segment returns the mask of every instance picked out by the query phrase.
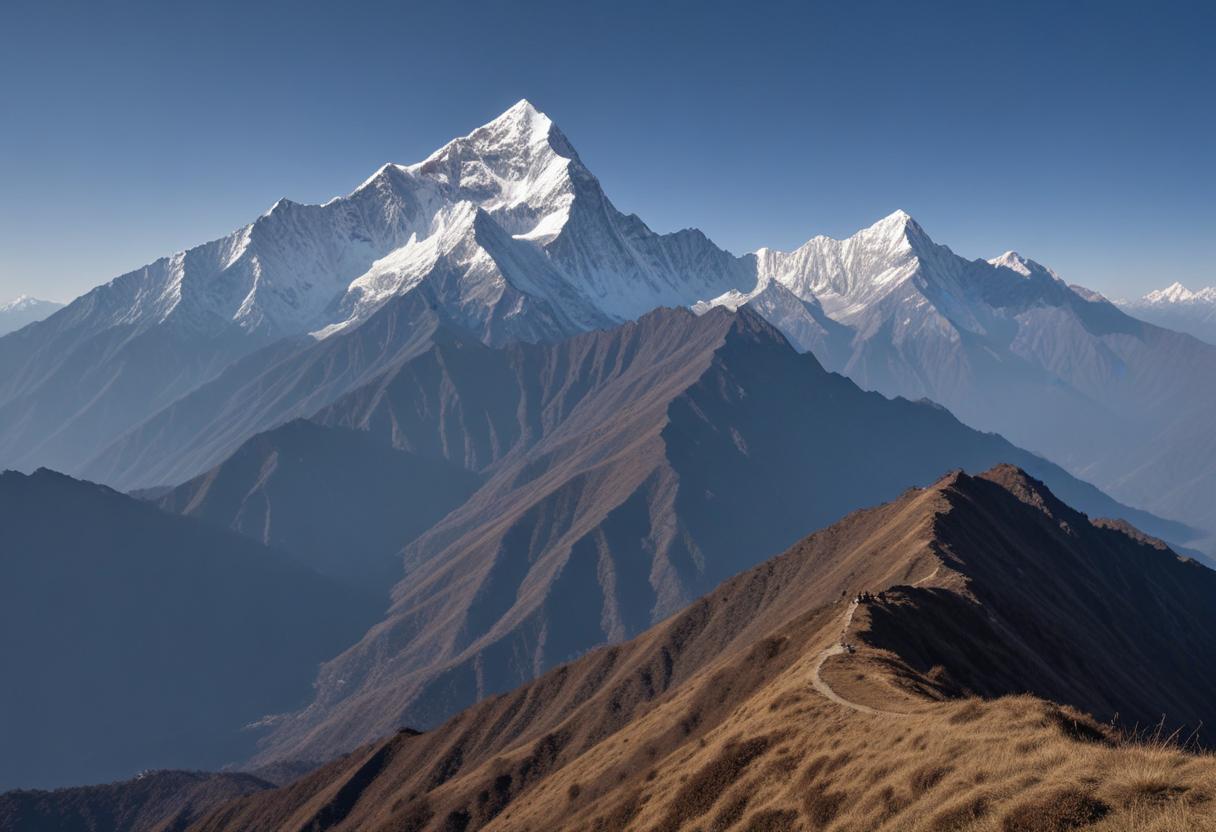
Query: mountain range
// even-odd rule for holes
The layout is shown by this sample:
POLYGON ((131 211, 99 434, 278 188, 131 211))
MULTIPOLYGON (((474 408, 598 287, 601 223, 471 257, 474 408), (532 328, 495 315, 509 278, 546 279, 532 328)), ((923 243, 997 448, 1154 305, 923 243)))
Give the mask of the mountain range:
POLYGON ((1049 269, 1011 251, 989 261, 968 260, 933 242, 912 218, 899 211, 847 240, 818 237, 793 252, 758 251, 762 282, 750 293, 730 293, 709 303, 731 306, 755 305, 799 346, 824 357, 824 364, 871 390, 939 402, 969 425, 998 432, 1023 447, 1039 452, 1123 501, 1203 527, 1203 547, 1211 549, 1211 517, 1216 506, 1216 448, 1206 427, 1216 410, 1216 351, 1192 338, 1133 319, 1093 292, 1068 285, 1049 269))
POLYGON ((1207 287, 1194 291, 1189 290, 1180 283, 1176 282, 1166 288, 1149 292, 1140 298, 1132 300, 1117 300, 1113 302, 1130 315, 1160 326, 1189 334, 1210 344, 1216 344, 1216 287, 1207 287))
POLYGON ((630 323, 549 343, 488 346, 467 330, 436 318, 421 352, 315 414, 256 435, 220 464, 177 487, 127 495, 51 472, 4 475, 0 506, 10 547, 7 614, 39 636, 7 644, 5 658, 31 678, 0 711, 15 738, 5 783, 44 787, 126 775, 147 767, 205 768, 253 757, 257 764, 328 759, 404 724, 428 729, 484 697, 510 689, 602 644, 630 638, 687 606, 725 578, 852 511, 932 481, 946 464, 975 471, 1011 459, 1096 516, 1118 517, 1172 538, 1185 536, 1186 528, 1116 502, 1060 468, 997 437, 968 428, 939 406, 869 393, 797 350, 765 319, 745 306, 740 311, 660 309, 630 323), (94 690, 88 709, 72 704, 84 676, 119 670, 118 678, 94 690), (95 641, 71 636, 93 620, 95 641), (75 761, 70 750, 83 744, 98 750, 75 761), (155 689, 159 710, 138 705, 155 689), (142 622, 156 622, 157 639, 149 641, 142 622), (275 662, 258 658, 274 644, 275 662))
POLYGON ((1199 528, 1192 542, 1210 549, 1216 453, 1207 426, 1216 404, 1209 380, 1216 371, 1216 348, 1130 317, 1095 294, 1066 284, 1048 269, 1011 252, 989 261, 968 260, 935 243, 911 217, 899 211, 844 241, 818 237, 791 253, 765 249, 737 258, 694 229, 661 235, 615 208, 559 128, 523 100, 491 122, 413 165, 385 165, 351 193, 316 206, 281 200, 259 219, 225 238, 170 256, 100 286, 41 323, 0 339, 0 464, 26 471, 41 464, 125 489, 178 484, 215 466, 256 433, 319 411, 347 393, 373 383, 424 348, 438 320, 463 329, 488 345, 555 341, 576 333, 618 325, 660 306, 752 306, 827 367, 879 392, 942 403, 972 427, 999 432, 1129 503, 1199 528))

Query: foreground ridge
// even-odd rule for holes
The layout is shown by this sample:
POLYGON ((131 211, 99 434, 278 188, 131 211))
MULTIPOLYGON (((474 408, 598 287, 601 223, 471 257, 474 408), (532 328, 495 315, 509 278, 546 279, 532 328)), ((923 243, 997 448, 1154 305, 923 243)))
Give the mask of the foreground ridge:
POLYGON ((1114 651, 1087 655, 1087 673, 1063 672, 1075 659, 1055 653, 1084 635, 1093 615, 1112 622, 1138 662, 1164 671, 1173 659, 1152 660, 1153 653, 1181 650, 1201 669, 1216 649, 1210 634, 1216 574, 1132 533, 1087 520, 1017 468, 1002 466, 976 477, 957 472, 881 507, 859 511, 746 573, 630 642, 598 650, 511 693, 490 698, 426 734, 406 732, 366 746, 286 787, 239 799, 192 827, 196 830, 323 829, 674 829, 709 823, 719 828, 863 828, 867 829, 1058 828, 1052 818, 1082 818, 1105 829, 1201 828, 1209 811, 1204 795, 1216 781, 1216 765, 1175 747, 1144 745, 1086 714, 1117 708, 1121 714, 1166 710, 1185 719, 1210 716, 1205 679, 1193 686, 1168 673, 1120 674, 1114 651), (823 661, 847 620, 856 652, 823 661), (854 708, 820 696, 809 682, 820 665, 826 685, 854 708), (1157 597, 1171 599, 1170 610, 1131 606, 1157 597), (1170 622, 1182 618, 1191 634, 1180 642, 1170 622), (1028 593, 1038 600, 1031 610, 1020 606, 1028 593), (1117 609, 1127 621, 1105 617, 1117 609))

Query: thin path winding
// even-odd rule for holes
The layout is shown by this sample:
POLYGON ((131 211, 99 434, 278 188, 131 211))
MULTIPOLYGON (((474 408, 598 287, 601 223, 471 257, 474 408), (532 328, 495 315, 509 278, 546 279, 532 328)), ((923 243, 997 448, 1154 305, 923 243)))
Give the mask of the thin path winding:
MULTIPOLYGON (((835 703, 862 713, 878 715, 906 716, 906 713, 880 710, 845 699, 835 692, 821 675, 822 666, 829 657, 847 652, 843 642, 858 605, 858 600, 853 600, 849 604, 844 616, 841 629, 841 640, 822 651, 816 658, 812 673, 812 684, 815 690, 826 698, 835 703)), ((911 584, 915 588, 935 578, 939 573, 941 565, 939 562, 930 573, 911 584)))
MULTIPOLYGON (((816 659, 812 672, 812 684, 815 690, 828 699, 838 704, 863 713, 876 714, 881 712, 868 706, 847 700, 837 694, 822 677, 821 672, 822 666, 829 657, 846 652, 844 645, 838 641, 821 652, 816 659)), ((849 603, 844 617, 841 630, 842 638, 847 631, 858 605, 858 601, 854 600, 849 603)))
MULTIPOLYGON (((815 690, 832 702, 859 712, 875 715, 907 716, 902 713, 875 709, 869 706, 847 700, 835 692, 822 677, 821 672, 822 666, 829 657, 846 652, 846 648, 839 641, 824 650, 817 656, 812 672, 812 684, 815 690)), ((845 614, 841 631, 842 638, 846 634, 858 604, 857 600, 852 600, 849 604, 845 614)))

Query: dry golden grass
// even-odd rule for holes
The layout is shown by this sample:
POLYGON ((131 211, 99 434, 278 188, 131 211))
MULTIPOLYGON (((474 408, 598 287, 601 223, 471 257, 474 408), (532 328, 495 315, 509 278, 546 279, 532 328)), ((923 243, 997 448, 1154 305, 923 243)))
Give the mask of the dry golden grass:
POLYGON ((827 699, 812 687, 812 672, 824 648, 834 643, 843 606, 837 603, 765 643, 773 648, 716 661, 631 721, 562 762, 539 751, 543 741, 498 754, 460 778, 423 795, 404 771, 400 785, 363 797, 375 820, 339 823, 341 828, 385 831, 478 829, 530 832, 561 830, 664 832, 962 832, 1053 832, 1075 828, 1103 832, 1216 830, 1216 757, 1182 750, 1175 737, 1125 738, 1078 712, 1029 695, 937 701, 914 697, 882 673, 881 653, 868 648, 827 659, 822 674, 848 701, 862 702, 881 713, 860 712, 827 699), (782 667, 750 687, 740 687, 740 673, 760 673, 764 656, 787 656, 782 667), (521 796, 508 800, 513 776, 520 780, 530 771, 521 796))
MULTIPOLYGON (((560 771, 534 791, 524 805, 512 806, 488 828, 507 830, 551 829, 554 817, 563 817, 562 829, 696 830, 821 830, 828 832, 902 831, 1046 832, 1074 829, 1114 832, 1216 829, 1216 758, 1187 752, 1166 741, 1147 742, 1122 739, 1082 715, 1029 696, 924 704, 922 711, 902 716, 874 715, 847 710, 799 687, 801 666, 796 665, 699 740, 681 746, 647 772, 621 780, 620 768, 637 737, 629 730, 591 750, 572 768, 604 775, 572 801, 560 771), (621 814, 620 793, 629 793, 627 813, 621 814), (566 804, 563 814, 552 811, 555 797, 566 804)), ((678 698, 643 721, 664 720, 666 709, 681 707, 678 698)))

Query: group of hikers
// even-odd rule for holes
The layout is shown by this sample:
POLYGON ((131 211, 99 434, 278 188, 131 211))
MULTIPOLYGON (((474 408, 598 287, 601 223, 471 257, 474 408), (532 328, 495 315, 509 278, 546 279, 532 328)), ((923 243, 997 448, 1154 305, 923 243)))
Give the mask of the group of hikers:
MULTIPOLYGON (((868 604, 876 602, 883 602, 887 599, 885 591, 881 591, 876 594, 866 591, 862 591, 855 596, 854 603, 859 604, 868 604)), ((846 652, 851 654, 855 652, 856 648, 852 643, 842 640, 840 645, 846 652)), ((842 590, 842 597, 846 597, 844 592, 842 590)))

